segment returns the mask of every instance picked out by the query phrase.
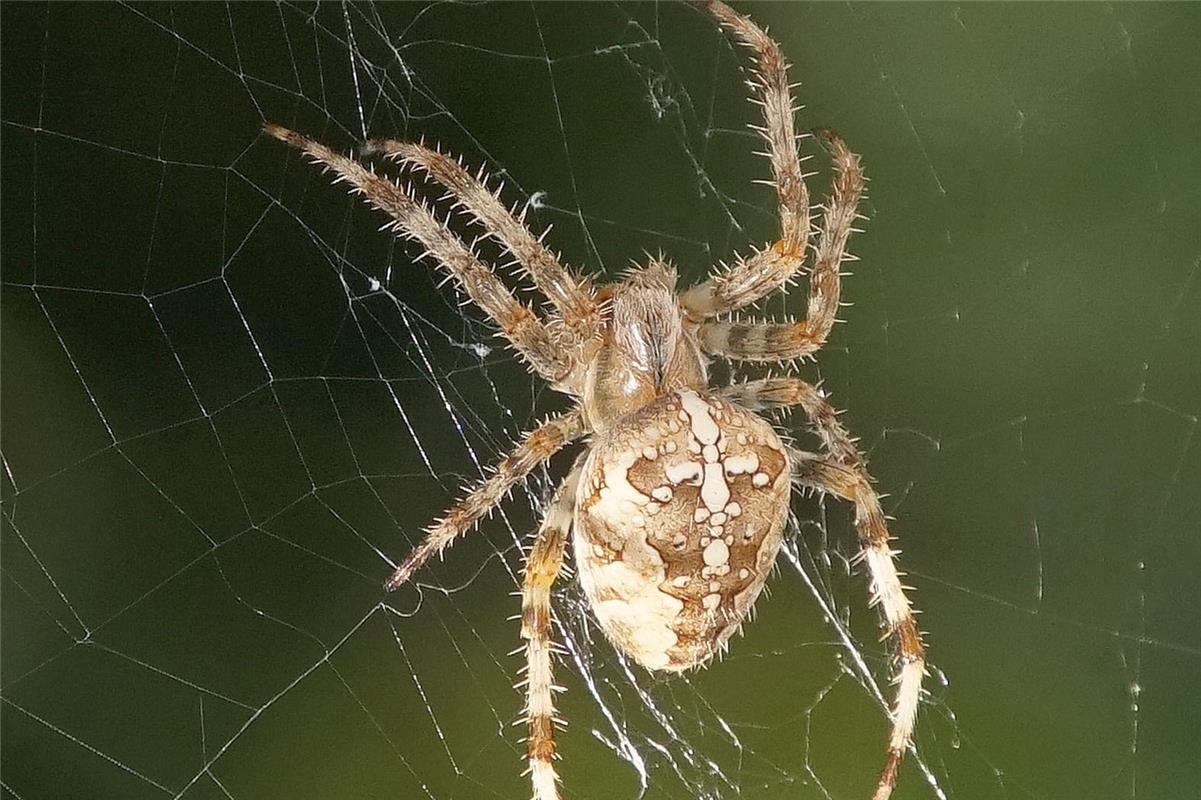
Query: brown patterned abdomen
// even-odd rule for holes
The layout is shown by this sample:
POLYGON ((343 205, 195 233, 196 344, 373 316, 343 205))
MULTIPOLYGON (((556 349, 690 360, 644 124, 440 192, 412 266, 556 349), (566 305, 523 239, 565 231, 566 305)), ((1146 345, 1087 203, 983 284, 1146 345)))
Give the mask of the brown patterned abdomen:
POLYGON ((769 424, 744 408, 685 389, 656 400, 615 425, 594 448, 585 465, 577 496, 574 548, 579 577, 599 623, 616 646, 647 669, 679 671, 705 662, 738 630, 762 588, 781 543, 790 494, 790 472, 784 448, 769 424))

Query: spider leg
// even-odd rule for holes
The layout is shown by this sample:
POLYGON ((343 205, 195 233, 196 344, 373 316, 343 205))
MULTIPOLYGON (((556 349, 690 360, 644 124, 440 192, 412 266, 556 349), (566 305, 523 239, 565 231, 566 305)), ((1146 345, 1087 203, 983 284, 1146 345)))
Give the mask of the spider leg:
POLYGON ((804 265, 809 235, 809 195, 801 170, 793 118, 795 109, 787 74, 787 63, 777 43, 751 20, 718 0, 702 2, 720 24, 728 28, 741 43, 755 52, 754 75, 748 83, 763 111, 764 127, 754 127, 766 141, 779 205, 780 236, 772 246, 736 263, 728 270, 688 290, 682 297, 683 305, 696 316, 711 316, 747 305, 780 288, 804 265))
POLYGON ((558 775, 553 764, 556 753, 554 738, 554 693, 558 688, 553 683, 552 667, 553 645, 551 641, 551 590, 562 566, 565 547, 572 523, 576 490, 583 462, 578 462, 557 490, 527 557, 522 590, 522 637, 526 642, 526 715, 528 727, 527 753, 528 767, 531 778, 533 800, 558 800, 558 775))
POLYGON ((566 327, 575 335, 577 345, 594 339, 599 334, 600 316, 591 280, 564 266, 556 255, 531 233, 520 218, 514 216, 498 199, 500 189, 488 190, 484 176, 474 177, 457 161, 448 155, 418 143, 387 139, 369 141, 362 151, 366 154, 379 153, 392 160, 422 169, 448 189, 451 194, 485 229, 489 234, 506 247, 538 288, 551 301, 566 327))
POLYGON ((493 473, 447 510, 442 517, 426 529, 426 536, 406 557, 393 573, 384 586, 387 591, 393 591, 408 581, 415 572, 435 554, 443 551, 460 535, 472 529, 479 520, 497 506, 507 493, 539 465, 549 459, 566 445, 584 433, 586 429, 581 409, 577 408, 551 417, 531 432, 503 459, 495 466, 493 473))
POLYGON ((872 605, 880 605, 886 634, 895 638, 900 668, 895 680, 897 688, 891 715, 893 726, 886 759, 873 800, 887 800, 895 783, 900 762, 912 736, 925 668, 925 647, 895 562, 898 551, 891 548, 886 519, 862 457, 854 440, 838 420, 836 412, 817 388, 799 378, 783 377, 751 381, 729 387, 720 392, 723 397, 753 410, 766 408, 800 406, 805 412, 831 458, 827 459, 797 451, 790 453, 796 481, 810 488, 835 495, 855 504, 855 523, 861 548, 860 558, 867 564, 870 577, 872 605))
POLYGON ((838 420, 837 413, 817 387, 797 377, 790 376, 755 380, 732 385, 718 390, 719 395, 751 410, 800 406, 805 412, 824 447, 837 461, 861 471, 869 482, 864 461, 853 438, 838 420))
POLYGON ((813 269, 809 277, 809 293, 806 319, 796 322, 776 323, 720 321, 703 323, 700 332, 701 347, 708 353, 736 360, 755 361, 776 361, 794 359, 813 354, 823 346, 836 320, 841 288, 840 265, 847 258, 845 248, 857 216, 857 206, 863 195, 864 178, 858 158, 834 132, 823 130, 818 133, 829 146, 835 171, 833 188, 826 201, 813 269))
POLYGON ((390 180, 381 177, 357 161, 336 153, 326 146, 280 126, 268 123, 264 129, 268 134, 289 144, 338 174, 338 180, 350 183, 353 193, 362 194, 371 205, 393 216, 392 230, 418 240, 446 271, 455 278, 471 300, 499 325, 501 332, 537 373, 555 384, 571 372, 575 360, 559 346, 553 333, 527 305, 518 301, 497 277, 459 239, 407 190, 390 180))
POLYGON ((838 461, 794 451, 791 455, 794 467, 794 480, 801 485, 848 500, 855 505, 855 523, 861 547, 860 557, 867 565, 870 582, 870 604, 880 606, 885 636, 895 639, 898 669, 893 681, 896 688, 890 715, 892 726, 886 757, 872 800, 888 800, 895 785, 901 760, 912 739, 925 671, 925 647, 897 567, 894 558, 901 552, 892 548, 883 510, 864 470, 838 461))

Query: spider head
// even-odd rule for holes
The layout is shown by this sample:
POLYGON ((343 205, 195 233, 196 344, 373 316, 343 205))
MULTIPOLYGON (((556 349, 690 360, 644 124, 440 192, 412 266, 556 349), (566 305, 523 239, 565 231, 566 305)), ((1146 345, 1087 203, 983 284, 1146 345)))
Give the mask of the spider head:
POLYGON ((593 425, 599 427, 676 389, 703 387, 706 382, 705 363, 696 342, 696 324, 687 320, 679 304, 675 288, 677 276, 674 268, 666 261, 652 258, 646 265, 633 268, 621 280, 602 289, 602 296, 607 302, 602 345, 589 367, 584 399, 593 425))

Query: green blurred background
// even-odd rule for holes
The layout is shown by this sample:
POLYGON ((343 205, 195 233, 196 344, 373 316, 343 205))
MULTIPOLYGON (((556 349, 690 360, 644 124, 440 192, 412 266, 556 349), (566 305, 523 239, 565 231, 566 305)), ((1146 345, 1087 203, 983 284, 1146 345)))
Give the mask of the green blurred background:
MULTIPOLYGON (((369 135, 426 136, 496 173, 572 263, 612 276, 645 251, 664 251, 693 282, 715 261, 772 237, 773 208, 756 148, 734 51, 708 18, 686 4, 5 5, 0 9, 3 91, 2 657, 0 790, 10 798, 524 798, 516 681, 518 541, 529 532, 566 455, 411 588, 385 598, 379 583, 428 521, 537 417, 564 405, 529 376, 409 247, 375 231, 381 221, 258 130, 270 118, 347 148, 369 135)), ((766 4, 742 7, 779 39, 802 83, 800 127, 834 126, 862 154, 872 182, 843 324, 807 375, 822 380, 863 442, 899 533, 934 664, 914 757, 905 764, 896 798, 1195 798, 1201 795, 1201 461, 1196 419, 1201 405, 1201 5, 766 4)), ((560 590, 566 796, 570 798, 867 798, 880 765, 887 722, 863 670, 887 689, 886 649, 876 642, 845 509, 797 501, 799 532, 752 624, 724 661, 682 679, 627 670, 589 620, 574 585, 560 590)), ((766 303, 768 314, 800 313, 804 293, 766 303)))

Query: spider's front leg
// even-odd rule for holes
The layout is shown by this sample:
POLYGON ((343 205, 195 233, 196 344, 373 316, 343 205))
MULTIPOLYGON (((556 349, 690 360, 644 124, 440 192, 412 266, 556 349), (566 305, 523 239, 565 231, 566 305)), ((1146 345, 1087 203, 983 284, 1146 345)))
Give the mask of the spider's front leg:
POLYGON ((582 460, 578 462, 557 490, 526 560, 522 592, 522 638, 526 640, 526 715, 528 727, 527 751, 528 769, 531 777, 533 800, 558 800, 558 776, 553 764, 556 754, 554 738, 554 692, 560 689, 553 684, 552 666, 553 648, 551 640, 551 590, 562 566, 566 542, 571 529, 576 491, 581 472, 582 460))
POLYGON ((513 451, 496 465, 493 474, 479 484, 427 529, 426 536, 409 554, 395 570, 385 585, 386 591, 394 591, 410 579, 413 574, 435 554, 443 551, 460 535, 470 530, 482 517, 491 512, 511 489, 526 478, 537 466, 548 460, 558 451, 584 433, 586 428, 581 409, 576 408, 568 412, 553 416, 527 435, 513 451))
POLYGON ((802 174, 794 122, 795 108, 787 73, 788 65, 778 44, 751 20, 718 0, 702 2, 721 25, 729 29, 740 42, 755 53, 753 77, 748 83, 763 114, 764 126, 751 126, 766 142, 777 195, 780 220, 780 236, 772 246, 746 259, 740 259, 728 270, 683 293, 681 301, 696 316, 713 316, 748 305, 784 286, 803 266, 806 256, 810 225, 809 194, 802 174))
MULTIPOLYGON (((857 208, 863 194, 865 180, 858 156, 849 149, 843 140, 831 131, 823 130, 818 133, 829 148, 835 173, 830 195, 826 199, 821 231, 817 245, 814 266, 810 275, 807 313, 804 320, 789 323, 737 322, 708 322, 702 325, 700 334, 701 346, 707 353, 731 359, 760 362, 790 360, 813 354, 823 346, 835 322, 840 300, 841 286, 840 264, 851 257, 846 255, 846 246, 858 215, 857 208)), ((762 253, 746 262, 749 266, 764 257, 762 253)), ((722 280, 726 276, 717 276, 712 281, 722 280)))
POLYGON ((497 323, 502 334, 537 373, 553 384, 557 384, 571 374, 576 364, 572 353, 562 348, 555 334, 528 305, 517 300, 496 275, 451 231, 414 197, 411 190, 380 176, 359 162, 335 152, 325 145, 277 124, 268 123, 263 127, 266 133, 290 145, 336 173, 339 181, 349 183, 353 193, 362 195, 372 206, 390 215, 394 221, 389 227, 398 234, 417 240, 436 258, 439 266, 452 276, 472 301, 497 323))
POLYGON ((410 165, 426 172, 446 188, 463 208, 512 254, 517 263, 531 278, 538 289, 549 299, 568 330, 572 332, 577 346, 591 341, 599 334, 600 314, 591 280, 564 265, 550 249, 524 225, 524 214, 515 217, 499 200, 499 190, 489 190, 482 171, 475 177, 450 155, 419 143, 388 139, 370 141, 362 148, 365 155, 378 153, 403 165, 410 165))

